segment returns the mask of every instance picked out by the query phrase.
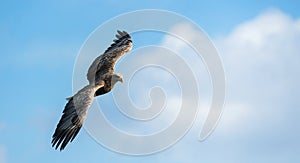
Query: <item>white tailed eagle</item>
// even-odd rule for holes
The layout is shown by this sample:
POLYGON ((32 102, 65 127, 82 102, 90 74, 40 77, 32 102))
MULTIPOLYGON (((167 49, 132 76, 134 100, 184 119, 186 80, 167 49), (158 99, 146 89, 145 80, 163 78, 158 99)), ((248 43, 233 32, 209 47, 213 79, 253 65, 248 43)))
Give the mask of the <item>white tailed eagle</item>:
POLYGON ((114 72, 114 67, 119 58, 126 53, 132 49, 132 43, 131 36, 126 32, 117 31, 116 38, 108 49, 101 55, 96 58, 91 65, 88 70, 87 77, 89 84, 76 93, 74 96, 67 98, 68 102, 63 110, 63 114, 58 124, 52 137, 52 147, 58 150, 59 146, 62 151, 70 141, 71 143, 78 133, 81 128, 87 112, 95 97, 106 93, 111 91, 116 83, 117 81, 123 82, 123 78, 121 74, 114 72))

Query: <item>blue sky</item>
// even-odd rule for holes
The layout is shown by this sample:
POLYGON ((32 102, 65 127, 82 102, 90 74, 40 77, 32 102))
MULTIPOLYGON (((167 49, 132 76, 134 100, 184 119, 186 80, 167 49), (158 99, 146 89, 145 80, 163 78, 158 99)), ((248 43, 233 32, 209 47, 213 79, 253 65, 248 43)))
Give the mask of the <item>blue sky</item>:
MULTIPOLYGON (((0 63, 1 81, 0 148, 0 163, 37 162, 184 162, 299 162, 300 143, 298 139, 300 135, 299 120, 299 70, 300 13, 299 8, 300 2, 296 1, 199 1, 195 2, 187 1, 131 1, 127 2, 115 0, 98 1, 94 0, 84 1, 72 1, 28 1, 24 3, 17 1, 0 1, 0 36, 1 58, 0 63), (197 126, 185 138, 170 149, 154 155, 137 157, 127 156, 112 152, 98 144, 82 129, 75 141, 69 145, 65 151, 61 152, 52 149, 50 143, 53 132, 65 103, 64 98, 72 94, 72 74, 76 57, 81 46, 91 32, 101 24, 111 18, 123 13, 140 9, 163 9, 179 13, 189 18, 199 25, 211 37, 219 51, 225 67, 227 82, 227 99, 224 113, 216 130, 209 139, 203 142, 195 142, 197 126)), ((106 95, 107 105, 111 102, 110 95, 106 95)))

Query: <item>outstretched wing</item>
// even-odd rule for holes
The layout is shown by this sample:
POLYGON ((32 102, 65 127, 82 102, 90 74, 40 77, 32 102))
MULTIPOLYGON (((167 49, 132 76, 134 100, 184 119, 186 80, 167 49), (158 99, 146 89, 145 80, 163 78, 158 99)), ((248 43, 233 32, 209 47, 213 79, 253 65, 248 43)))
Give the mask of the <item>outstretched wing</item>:
POLYGON ((52 137, 52 148, 53 146, 56 150, 60 145, 60 150, 63 150, 69 142, 72 142, 80 130, 82 126, 88 110, 94 99, 94 95, 96 90, 104 86, 104 81, 100 81, 95 85, 91 86, 90 84, 86 86, 76 93, 73 97, 67 98, 68 102, 65 107, 63 111, 63 114, 58 124, 52 137))
POLYGON ((124 32, 118 31, 117 30, 116 38, 110 46, 110 47, 106 49, 104 53, 96 58, 93 62, 89 68, 87 76, 87 78, 90 84, 93 84, 100 80, 103 75, 107 73, 113 73, 115 64, 119 58, 130 50, 131 50, 132 46, 132 42, 131 37, 127 32, 123 31, 124 32))
POLYGON ((52 137, 52 147, 56 146, 55 147, 56 150, 60 145, 60 150, 63 150, 68 143, 68 142, 72 142, 80 130, 82 126, 83 122, 81 115, 78 115, 78 113, 75 108, 76 108, 75 103, 73 99, 73 97, 71 97, 65 107, 63 111, 63 114, 57 126, 54 134, 52 137))

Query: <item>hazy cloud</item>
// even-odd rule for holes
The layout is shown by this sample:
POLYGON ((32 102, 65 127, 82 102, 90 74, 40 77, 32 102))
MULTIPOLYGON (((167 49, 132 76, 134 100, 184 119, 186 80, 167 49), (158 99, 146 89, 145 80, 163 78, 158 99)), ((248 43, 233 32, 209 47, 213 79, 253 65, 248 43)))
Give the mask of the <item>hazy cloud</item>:
MULTIPOLYGON (((295 109, 290 105, 298 105, 293 95, 295 95, 295 90, 299 90, 298 84, 300 80, 298 76, 300 69, 298 63, 300 59, 299 53, 300 49, 299 43, 300 41, 300 30, 299 25, 300 19, 295 20, 278 10, 274 9, 270 9, 253 19, 237 26, 229 35, 222 38, 216 39, 216 44, 223 58, 227 74, 228 89, 228 98, 227 103, 229 103, 225 112, 231 111, 230 103, 241 103, 249 109, 244 109, 245 107, 240 108, 246 112, 250 109, 255 110, 254 116, 248 116, 259 123, 268 118, 269 123, 279 123, 283 121, 290 121, 289 117, 294 115, 290 114, 295 109)), ((236 122, 245 121, 252 121, 244 118, 236 122)), ((265 126, 253 126, 254 129, 265 126)), ((228 113, 228 116, 233 115, 228 113)))
MULTIPOLYGON (((300 114, 298 100, 300 89, 298 85, 299 81, 300 68, 299 64, 300 58, 299 52, 300 48, 299 44, 300 40, 300 19, 293 19, 288 15, 276 9, 269 9, 251 20, 240 24, 227 35, 220 38, 215 38, 214 41, 222 57, 225 68, 227 83, 227 97, 224 112, 216 131, 212 134, 213 140, 206 140, 210 142, 219 142, 213 147, 220 146, 212 149, 212 146, 206 146, 206 153, 215 153, 222 152, 227 156, 216 157, 215 161, 221 161, 224 157, 234 162, 246 162, 250 160, 256 160, 253 157, 264 156, 268 162, 275 162, 287 158, 294 161, 297 160, 297 153, 300 145, 297 140, 300 134, 298 125, 300 120, 295 116, 300 114), (227 146, 226 150, 222 147, 227 146), (289 151, 289 154, 283 154, 289 151)), ((176 155, 179 159, 183 159, 188 162, 192 162, 196 160, 195 151, 202 151, 201 144, 193 143, 185 139, 179 143, 178 148, 169 150, 171 155, 176 155)), ((168 36, 164 40, 163 44, 171 47, 185 58, 190 63, 197 62, 198 64, 189 64, 196 67, 202 62, 190 58, 193 52, 183 43, 177 40, 172 39, 168 36)), ((195 31, 188 26, 180 25, 176 27, 172 30, 187 31, 187 37, 194 41, 195 31)), ((190 135, 192 139, 199 132, 194 126, 190 135)), ((201 71, 197 70, 200 74, 205 74, 205 68, 201 71)), ((205 156, 201 155, 201 159, 205 161, 205 156)), ((205 93, 204 96, 209 95, 205 93)))

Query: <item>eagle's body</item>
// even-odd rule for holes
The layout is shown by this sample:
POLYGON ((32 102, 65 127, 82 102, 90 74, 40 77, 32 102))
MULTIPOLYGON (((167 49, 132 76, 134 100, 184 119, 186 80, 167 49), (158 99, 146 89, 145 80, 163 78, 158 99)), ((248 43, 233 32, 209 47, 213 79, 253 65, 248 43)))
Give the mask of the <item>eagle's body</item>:
POLYGON ((56 150, 60 145, 60 150, 63 150, 68 143, 69 142, 73 141, 82 126, 88 110, 93 101, 95 96, 101 95, 106 93, 112 90, 115 84, 119 81, 123 82, 123 78, 121 74, 114 73, 114 68, 115 64, 120 57, 129 51, 132 47, 132 41, 130 36, 127 32, 123 31, 123 32, 118 31, 117 38, 111 46, 101 55, 94 60, 87 73, 87 77, 89 84, 76 93, 73 97, 67 98, 68 102, 63 110, 63 114, 57 126, 54 134, 52 137, 52 145, 56 150))
POLYGON ((110 92, 113 88, 116 82, 119 81, 123 82, 123 78, 121 74, 112 74, 114 75, 109 75, 105 77, 103 77, 103 79, 104 83, 105 83, 103 87, 99 88, 95 93, 95 96, 103 95, 104 94, 110 92))

